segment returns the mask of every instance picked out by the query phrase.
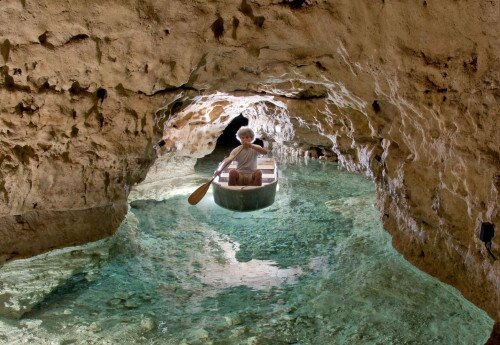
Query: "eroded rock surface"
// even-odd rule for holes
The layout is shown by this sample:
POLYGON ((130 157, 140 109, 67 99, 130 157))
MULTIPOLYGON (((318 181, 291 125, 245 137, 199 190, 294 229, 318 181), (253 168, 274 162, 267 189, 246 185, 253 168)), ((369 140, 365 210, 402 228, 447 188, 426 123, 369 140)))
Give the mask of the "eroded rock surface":
MULTIPOLYGON (((387 1, 222 1, 216 2, 146 1, 68 3, 57 1, 38 2, 6 0, 0 11, 0 70, 0 225, 0 255, 3 259, 34 254, 58 246, 89 241, 113 233, 124 216, 128 186, 143 179, 156 154, 151 146, 159 137, 164 121, 167 126, 163 136, 168 145, 159 154, 200 157, 211 150, 224 126, 242 111, 233 105, 246 104, 246 114, 275 150, 306 152, 311 147, 333 150, 344 167, 373 176, 378 188, 378 204, 385 226, 392 233, 395 247, 418 266, 459 288, 467 297, 500 319, 500 260, 492 261, 477 237, 481 222, 500 224, 498 193, 500 187, 499 152, 499 27, 500 5, 494 1, 429 1, 406 3, 387 1)), ((494 253, 500 258, 498 234, 493 241, 494 253)))

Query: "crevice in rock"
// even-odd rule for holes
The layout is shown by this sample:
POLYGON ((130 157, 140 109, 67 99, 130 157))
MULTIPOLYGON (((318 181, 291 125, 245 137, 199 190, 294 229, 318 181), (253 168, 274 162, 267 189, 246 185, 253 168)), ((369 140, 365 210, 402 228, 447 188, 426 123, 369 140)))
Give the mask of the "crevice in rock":
POLYGON ((9 67, 5 65, 5 66, 0 67, 0 74, 2 74, 4 78, 4 85, 7 90, 12 91, 19 91, 28 92, 29 94, 30 90, 29 86, 21 85, 15 83, 14 78, 10 75, 9 74, 9 67))
POLYGON ((44 32, 44 33, 38 36, 38 40, 41 45, 47 48, 52 50, 55 48, 54 45, 49 42, 48 41, 48 35, 51 34, 47 31, 44 32))
POLYGON ((35 151, 31 146, 27 145, 19 146, 21 145, 15 145, 12 150, 12 151, 17 158, 20 162, 28 166, 30 158, 38 161, 38 156, 37 156, 35 151))
POLYGON ((29 115, 31 115, 33 114, 39 109, 38 106, 37 106, 33 104, 25 104, 24 100, 23 102, 18 103, 15 108, 15 111, 22 117, 25 113, 29 115))
POLYGON ((130 90, 129 90, 124 87, 122 83, 120 83, 115 86, 115 91, 121 96, 126 96, 128 92, 134 92, 130 90))
MULTIPOLYGON (((251 5, 248 4, 246 0, 242 0, 242 1, 238 9, 241 12, 246 16, 250 18, 254 24, 260 28, 262 28, 265 20, 265 16, 255 16, 252 9, 251 5)), ((234 22, 233 20, 233 24, 234 26, 234 22)))
POLYGON ((57 91, 56 89, 56 85, 52 85, 47 81, 46 81, 37 89, 38 93, 45 93, 49 92, 57 94, 58 93, 62 93, 62 91, 57 91))
POLYGON ((9 40, 7 39, 5 39, 3 43, 0 46, 0 52, 3 58, 5 64, 6 62, 7 64, 9 57, 10 50, 11 48, 11 44, 9 40))
POLYGON ((105 194, 108 195, 108 190, 110 183, 110 175, 108 171, 105 171, 104 174, 104 184, 105 194))
POLYGON ((252 7, 248 4, 246 0, 242 0, 242 1, 239 8, 238 8, 240 12, 241 12, 246 16, 252 19, 253 19, 253 12, 252 7))
POLYGON ((80 33, 82 34, 78 34, 71 37, 70 38, 69 40, 65 42, 65 44, 76 43, 80 41, 82 41, 89 38, 90 37, 86 34, 80 33))
POLYGON ((96 36, 91 36, 92 40, 95 42, 96 46, 96 58, 99 64, 103 63, 102 62, 102 55, 101 44, 101 40, 100 38, 96 36))
POLYGON ((80 83, 78 81, 74 81, 71 86, 68 90, 71 95, 76 95, 83 94, 83 93, 87 94, 90 92, 87 92, 88 87, 81 87, 80 83))
MULTIPOLYGON (((9 194, 5 186, 5 182, 0 173, 0 192, 4 193, 3 194, 4 203, 9 204, 9 194)), ((1 164, 1 159, 0 161, 0 166, 1 164)))
POLYGON ((103 102, 107 96, 107 90, 101 87, 99 87, 96 91, 95 96, 97 101, 101 103, 101 106, 103 102))
POLYGON ((233 16, 232 23, 233 30, 232 31, 232 38, 236 40, 237 38, 237 30, 239 26, 239 22, 240 23, 238 18, 233 16))
POLYGON ((465 61, 463 62, 463 66, 466 71, 473 72, 473 73, 477 72, 478 68, 478 58, 475 54, 474 56, 472 56, 470 61, 465 61))
POLYGON ((265 17, 263 16, 257 16, 253 18, 253 20, 254 24, 260 28, 262 28, 264 24, 265 20, 265 17))
POLYGON ((212 31, 215 39, 220 40, 220 39, 224 34, 225 30, 224 29, 224 21, 222 17, 218 14, 217 15, 217 19, 212 23, 211 28, 212 31))
POLYGON ((301 8, 306 6, 311 5, 310 1, 306 0, 284 0, 279 3, 280 4, 288 6, 293 9, 301 9, 301 8))
POLYGON ((207 62, 207 57, 208 53, 204 53, 200 59, 196 66, 191 73, 186 83, 181 86, 186 87, 192 87, 195 81, 197 80, 198 76, 198 72, 201 68, 205 66, 207 62))
POLYGON ((75 125, 73 125, 71 131, 71 137, 75 138, 76 137, 78 136, 79 130, 77 126, 75 125))
POLYGON ((315 66, 319 69, 323 71, 327 71, 327 67, 326 69, 320 61, 315 61, 315 66))

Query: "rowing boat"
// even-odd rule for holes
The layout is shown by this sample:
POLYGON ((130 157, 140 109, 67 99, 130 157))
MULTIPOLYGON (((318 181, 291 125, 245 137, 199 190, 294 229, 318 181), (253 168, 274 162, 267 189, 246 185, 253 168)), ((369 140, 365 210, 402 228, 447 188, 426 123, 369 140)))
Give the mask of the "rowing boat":
POLYGON ((251 211, 261 209, 272 205, 274 202, 278 180, 277 165, 273 158, 264 157, 266 158, 258 158, 257 165, 257 169, 262 170, 262 186, 228 186, 229 169, 235 169, 237 163, 233 162, 213 181, 213 194, 215 203, 222 207, 236 211, 251 211))

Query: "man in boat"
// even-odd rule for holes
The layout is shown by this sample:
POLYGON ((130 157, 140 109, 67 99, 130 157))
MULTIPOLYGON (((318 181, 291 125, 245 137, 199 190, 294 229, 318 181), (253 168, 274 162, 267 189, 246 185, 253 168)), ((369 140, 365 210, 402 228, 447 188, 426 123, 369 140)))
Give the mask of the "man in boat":
POLYGON ((254 140, 255 135, 252 129, 248 127, 241 127, 237 133, 237 137, 241 144, 241 145, 232 150, 229 157, 222 162, 222 165, 229 161, 234 159, 237 163, 237 168, 229 170, 229 177, 228 186, 237 186, 239 185, 244 186, 262 186, 262 171, 257 169, 257 160, 258 154, 267 154, 268 150, 258 145, 252 144, 254 140))

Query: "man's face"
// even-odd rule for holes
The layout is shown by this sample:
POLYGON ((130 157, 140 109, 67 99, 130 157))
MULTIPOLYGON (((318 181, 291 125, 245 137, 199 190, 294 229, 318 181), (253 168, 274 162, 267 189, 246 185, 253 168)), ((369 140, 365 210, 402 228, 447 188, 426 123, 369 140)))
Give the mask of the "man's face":
POLYGON ((252 136, 251 136, 247 134, 243 134, 240 138, 241 142, 244 143, 251 143, 253 140, 252 136))

